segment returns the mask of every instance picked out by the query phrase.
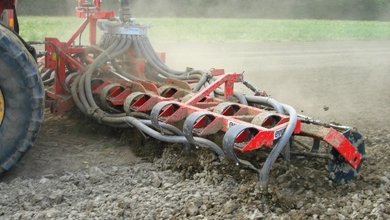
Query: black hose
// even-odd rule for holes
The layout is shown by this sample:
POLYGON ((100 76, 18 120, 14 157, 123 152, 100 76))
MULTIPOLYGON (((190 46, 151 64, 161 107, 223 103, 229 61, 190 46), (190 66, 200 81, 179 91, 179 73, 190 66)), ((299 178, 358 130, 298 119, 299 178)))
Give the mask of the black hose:
POLYGON ((103 63, 112 58, 111 55, 114 51, 120 49, 123 44, 125 43, 123 39, 119 39, 115 39, 114 42, 107 50, 100 54, 88 68, 86 72, 82 75, 79 81, 78 88, 79 97, 81 102, 84 106, 88 113, 88 114, 92 114, 94 110, 98 108, 98 107, 94 101, 93 98, 92 94, 91 87, 85 86, 86 85, 88 80, 86 80, 87 76, 89 79, 89 86, 90 84, 90 77, 94 71, 96 71, 103 63), (91 97, 93 101, 91 103, 91 97))
MULTIPOLYGON (((94 100, 91 87, 92 74, 94 71, 93 69, 92 71, 88 71, 84 74, 86 75, 85 80, 85 88, 84 88, 86 95, 88 101, 93 109, 99 108, 94 100)), ((117 56, 124 53, 130 47, 132 42, 125 36, 122 36, 118 44, 118 45, 113 52, 108 55, 112 59, 117 56)), ((104 63, 108 61, 108 57, 104 58, 103 57, 101 63, 104 63)), ((100 62, 97 62, 97 65, 100 66, 100 62)))
POLYGON ((199 80, 204 73, 202 71, 198 71, 180 72, 172 70, 168 67, 157 57, 155 52, 150 48, 148 48, 147 44, 142 40, 146 37, 144 37, 140 36, 136 37, 136 42, 137 48, 147 60, 151 65, 154 68, 160 73, 166 77, 169 78, 173 78, 183 80, 199 80))
POLYGON ((134 40, 134 44, 136 49, 140 55, 146 59, 148 63, 152 67, 159 73, 168 78, 177 78, 168 72, 162 68, 151 58, 150 57, 146 50, 143 47, 143 46, 140 41, 138 36, 136 36, 134 40))
POLYGON ((274 163, 280 154, 285 148, 293 133, 296 126, 297 120, 297 114, 295 110, 295 109, 288 105, 283 104, 284 109, 289 115, 290 116, 288 124, 282 136, 275 146, 273 148, 271 152, 268 156, 260 172, 260 183, 264 190, 266 190, 268 185, 269 178, 269 174, 274 163))
MULTIPOLYGON (((180 129, 172 125, 160 122, 155 122, 159 125, 156 131, 155 124, 150 120, 150 116, 143 113, 133 112, 127 116, 123 113, 117 114, 111 114, 102 110, 96 103, 93 96, 91 86, 92 76, 98 69, 102 65, 111 60, 114 67, 122 75, 127 75, 115 61, 115 57, 124 53, 133 45, 138 55, 143 57, 147 60, 148 64, 160 74, 168 78, 172 78, 184 80, 192 79, 199 80, 192 91, 198 92, 202 87, 208 84, 208 80, 214 81, 209 74, 199 70, 195 70, 184 72, 172 70, 159 59, 153 49, 148 39, 142 36, 118 35, 113 35, 105 34, 101 43, 101 47, 105 49, 88 67, 85 73, 77 76, 71 86, 71 93, 76 106, 84 113, 94 118, 98 121, 111 126, 124 128, 129 127, 135 127, 144 133, 160 141, 171 143, 176 143, 183 144, 186 148, 190 148, 188 140, 180 129), (165 133, 170 135, 165 135, 159 132, 159 129, 165 133)), ((240 103, 247 105, 248 101, 272 106, 278 113, 284 114, 285 110, 290 116, 289 122, 282 136, 272 150, 259 173, 262 186, 266 187, 268 183, 269 174, 273 164, 288 142, 293 132, 297 122, 297 115, 295 110, 290 106, 281 104, 275 100, 269 97, 247 96, 234 91, 234 96, 238 99, 240 103)), ((199 137, 193 137, 195 145, 209 149, 213 151, 220 156, 226 155, 221 148, 213 142, 207 139, 199 137)), ((254 166, 241 159, 240 162, 245 164, 253 169, 259 171, 254 166)), ((215 93, 224 95, 224 92, 220 89, 216 89, 215 93)), ((136 77, 131 80, 139 80, 136 77)))
POLYGON ((248 105, 247 99, 246 99, 244 95, 238 92, 234 92, 233 95, 238 99, 240 103, 244 105, 248 105))
POLYGON ((283 105, 279 103, 279 102, 274 99, 270 97, 254 96, 245 96, 246 99, 250 102, 258 103, 263 104, 269 105, 275 109, 278 113, 283 114, 284 114, 284 110, 283 105))
MULTIPOLYGON (((109 117, 105 117, 101 119, 104 122, 112 123, 119 122, 124 122, 132 125, 146 134, 156 139, 164 142, 173 143, 177 143, 184 144, 188 143, 187 139, 183 136, 171 136, 163 135, 155 130, 149 127, 143 123, 139 120, 133 117, 128 116, 126 117, 115 118, 109 117)), ((224 153, 218 145, 211 141, 210 140, 198 137, 194 137, 195 141, 195 142, 198 146, 206 148, 211 150, 218 154, 220 156, 224 156, 224 153)))
POLYGON ((87 114, 87 112, 83 104, 80 100, 79 95, 77 92, 78 87, 81 76, 82 75, 78 75, 74 80, 71 86, 71 92, 73 100, 76 105, 80 110, 82 113, 87 114))
POLYGON ((193 92, 198 92, 206 83, 209 77, 209 75, 207 74, 203 74, 201 78, 198 82, 193 89, 193 92))
MULTIPOLYGON (((174 126, 172 125, 160 122, 159 123, 161 128, 167 130, 164 132, 168 131, 168 133, 176 134, 177 135, 182 136, 184 135, 182 131, 174 126)), ((153 123, 149 120, 140 119, 141 122, 148 126, 152 128, 154 128, 154 127, 153 123)))
POLYGON ((160 58, 156 55, 155 51, 150 43, 150 42, 147 37, 139 37, 139 39, 143 49, 146 53, 150 55, 149 57, 154 61, 161 67, 168 72, 174 75, 181 75, 186 74, 186 71, 177 71, 169 68, 165 63, 161 62, 160 58))
POLYGON ((200 75, 195 77, 193 78, 195 79, 199 79, 204 76, 208 77, 207 76, 207 73, 203 71, 199 70, 181 71, 174 70, 168 67, 165 63, 161 62, 160 58, 157 56, 155 51, 148 38, 146 37, 139 37, 140 40, 144 50, 145 50, 150 58, 151 59, 164 70, 172 75, 182 76, 183 78, 181 79, 188 79, 190 75, 191 76, 196 75, 200 75))

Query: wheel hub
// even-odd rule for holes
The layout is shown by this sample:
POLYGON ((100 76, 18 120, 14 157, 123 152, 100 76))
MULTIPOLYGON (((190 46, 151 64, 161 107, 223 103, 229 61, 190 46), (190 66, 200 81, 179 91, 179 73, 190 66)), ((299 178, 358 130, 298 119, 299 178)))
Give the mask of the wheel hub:
POLYGON ((0 88, 0 125, 2 124, 4 116, 4 113, 5 107, 3 94, 0 88))

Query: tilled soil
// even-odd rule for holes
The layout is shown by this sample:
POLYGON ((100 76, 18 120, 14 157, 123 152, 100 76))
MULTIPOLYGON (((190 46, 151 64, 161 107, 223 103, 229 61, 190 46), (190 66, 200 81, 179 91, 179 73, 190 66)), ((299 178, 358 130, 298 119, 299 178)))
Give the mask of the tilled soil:
POLYGON ((160 45, 168 54, 168 63, 180 69, 186 59, 198 66, 226 67, 229 71, 245 71, 248 81, 265 89, 277 99, 290 104, 302 113, 322 118, 326 121, 336 121, 357 127, 366 137, 366 151, 368 159, 364 162, 361 173, 356 180, 345 184, 335 184, 327 178, 326 159, 297 159, 288 164, 281 159, 276 162, 272 171, 268 192, 261 191, 257 183, 255 174, 226 160, 221 160, 206 150, 195 150, 189 153, 182 151, 180 146, 165 145, 152 140, 146 141, 134 130, 123 131, 100 126, 82 116, 76 111, 63 116, 47 115, 38 142, 12 171, 2 178, 0 185, 0 219, 198 219, 302 219, 388 219, 390 214, 390 164, 389 160, 390 140, 389 125, 390 101, 390 64, 387 60, 390 50, 390 42, 324 42, 320 43, 226 44, 190 45, 160 45))

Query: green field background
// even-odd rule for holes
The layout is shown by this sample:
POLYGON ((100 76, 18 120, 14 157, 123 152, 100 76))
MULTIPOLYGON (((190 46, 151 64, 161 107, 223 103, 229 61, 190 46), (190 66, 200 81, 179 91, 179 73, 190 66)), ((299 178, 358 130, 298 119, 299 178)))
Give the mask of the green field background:
MULTIPOLYGON (((137 22, 150 26, 149 36, 152 40, 160 42, 267 42, 304 41, 335 41, 368 40, 390 40, 390 22, 378 21, 352 21, 330 20, 283 20, 261 19, 233 19, 211 18, 139 18, 137 22)), ((46 37, 57 37, 62 40, 67 40, 83 20, 75 17, 51 17, 21 16, 19 20, 21 28, 21 36, 28 41, 41 41, 46 37)))
MULTIPOLYGON (((133 15, 137 17, 183 17, 226 18, 251 18, 284 19, 317 19, 360 20, 390 20, 390 0, 130 0, 130 5, 133 15)), ((62 16, 73 15, 78 1, 74 0, 18 0, 18 11, 19 15, 40 16, 62 16)), ((119 10, 119 0, 102 0, 103 9, 119 10)))

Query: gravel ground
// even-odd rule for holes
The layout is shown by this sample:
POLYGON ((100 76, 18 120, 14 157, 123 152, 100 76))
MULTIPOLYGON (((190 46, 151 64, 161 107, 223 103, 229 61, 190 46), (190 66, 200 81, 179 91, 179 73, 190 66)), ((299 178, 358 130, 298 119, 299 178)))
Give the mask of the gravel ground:
MULTIPOLYGON (((200 152, 199 156, 181 154, 179 148, 167 148, 160 158, 154 158, 152 162, 140 162, 130 166, 94 166, 75 172, 66 172, 60 175, 50 174, 35 178, 27 178, 17 177, 8 182, 0 182, 0 218, 9 219, 85 219, 89 218, 106 219, 212 219, 281 219, 295 219, 299 218, 320 219, 388 219, 390 215, 390 172, 382 167, 389 167, 388 158, 379 152, 374 154, 377 161, 367 163, 364 168, 364 173, 355 181, 345 184, 335 184, 328 180, 321 161, 294 163, 287 169, 282 160, 275 166, 269 192, 265 193, 259 190, 252 172, 238 168, 226 161, 221 161, 208 152, 200 152), (223 167, 234 167, 227 170, 223 167)), ((375 143, 371 141, 367 142, 374 148, 379 147, 389 149, 390 137, 375 143)), ((377 134, 389 134, 384 131, 377 134)))
MULTIPOLYGON (((338 120, 357 126, 366 137, 366 149, 368 159, 364 162, 361 175, 354 181, 344 184, 335 184, 327 178, 326 163, 325 159, 293 160, 290 165, 280 159, 276 163, 272 171, 268 192, 260 191, 253 172, 234 165, 231 161, 221 160, 208 151, 199 150, 189 153, 182 152, 179 146, 167 146, 155 141, 144 141, 135 138, 134 131, 122 131, 99 126, 77 114, 70 114, 63 116, 46 115, 46 119, 37 144, 10 173, 3 177, 0 183, 0 219, 390 219, 390 168, 389 152, 390 148, 389 111, 389 78, 384 72, 390 69, 390 63, 378 61, 386 54, 383 48, 390 48, 390 43, 377 42, 365 46, 373 49, 373 44, 382 50, 366 53, 346 50, 341 54, 351 59, 343 59, 342 68, 338 57, 328 51, 321 56, 303 52, 299 56, 290 54, 308 47, 313 51, 324 51, 323 46, 301 43, 284 45, 290 53, 280 52, 279 46, 270 45, 266 48, 276 53, 268 58, 274 62, 268 66, 262 67, 272 72, 275 78, 286 77, 291 85, 305 91, 312 91, 319 106, 335 101, 338 106, 331 106, 330 111, 325 112, 312 105, 306 105, 313 100, 290 99, 294 104, 308 112, 313 112, 329 120, 338 120), (329 93, 317 92, 324 83, 328 85, 334 85, 333 90, 342 90, 344 95, 349 92, 362 99, 350 103, 358 108, 353 111, 343 107, 339 97, 329 96, 329 93), (369 70, 367 77, 377 86, 357 88, 356 84, 360 82, 360 71, 369 70), (317 64, 316 78, 311 75, 310 84, 305 81, 315 65, 309 67, 299 62, 303 56, 317 64), (282 74, 282 69, 288 70, 293 63, 296 73, 293 79, 282 74), (320 60, 326 60, 329 68, 324 70, 320 60), (321 81, 323 76, 330 73, 331 77, 321 81), (360 62, 363 58, 367 59, 364 65, 360 62), (275 60, 279 60, 274 70, 275 60)), ((344 49, 337 43, 328 45, 331 48, 344 49)), ((276 96, 281 97, 282 92, 278 91, 276 96)))

